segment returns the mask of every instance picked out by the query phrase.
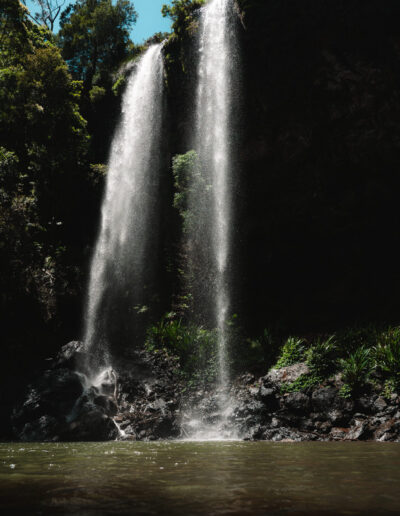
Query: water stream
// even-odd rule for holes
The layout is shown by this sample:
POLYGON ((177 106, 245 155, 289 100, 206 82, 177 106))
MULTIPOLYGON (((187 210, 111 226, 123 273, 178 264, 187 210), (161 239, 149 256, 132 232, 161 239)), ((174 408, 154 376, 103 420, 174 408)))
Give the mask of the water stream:
MULTIPOLYGON (((115 347, 122 343, 124 349, 135 344, 133 307, 139 307, 145 303, 147 284, 156 264, 155 243, 157 239, 157 208, 159 193, 160 154, 161 150, 163 62, 160 45, 153 45, 142 57, 131 76, 123 100, 122 120, 114 138, 108 170, 106 189, 102 207, 101 226, 92 262, 86 314, 85 346, 91 361, 87 366, 89 385, 102 384, 104 373, 110 374, 115 347)), ((208 326, 217 329, 218 380, 215 393, 217 401, 216 413, 207 421, 199 411, 195 411, 183 433, 193 439, 234 439, 238 437, 232 422, 234 404, 229 394, 230 379, 228 321, 232 307, 232 244, 234 173, 234 131, 235 85, 238 73, 237 66, 236 16, 234 0, 212 0, 200 12, 199 56, 195 113, 194 142, 198 155, 202 178, 205 188, 193 188, 188 207, 197 215, 196 228, 202 227, 201 233, 190 238, 200 240, 198 248, 204 249, 205 258, 198 275, 204 293, 197 309, 208 326)))
POLYGON ((86 365, 93 380, 110 364, 110 347, 114 341, 132 339, 132 335, 124 335, 123 331, 129 332, 132 306, 144 304, 144 289, 155 265, 152 261, 152 247, 156 238, 160 141, 161 137, 163 93, 163 62, 160 44, 150 47, 137 64, 129 79, 122 105, 122 118, 113 140, 108 168, 107 179, 101 214, 101 225, 91 265, 85 321, 86 322, 84 342, 90 357, 90 363, 86 365))
POLYGON ((192 209, 197 211, 202 219, 200 226, 205 227, 199 247, 207 249, 208 255, 199 274, 202 285, 202 313, 209 313, 214 325, 217 329, 218 349, 218 378, 217 393, 219 398, 220 414, 217 425, 205 428, 195 416, 188 428, 189 435, 198 434, 203 438, 236 437, 234 430, 223 429, 229 415, 232 411, 232 401, 228 393, 230 380, 229 361, 229 338, 227 330, 227 323, 230 316, 232 291, 232 238, 233 212, 234 174, 234 149, 233 140, 235 129, 233 119, 235 103, 235 84, 238 72, 236 53, 237 45, 235 25, 236 15, 233 0, 213 0, 202 9, 200 23, 198 82, 196 109, 195 147, 198 153, 203 178, 210 188, 212 195, 204 195, 204 191, 194 188, 194 192, 202 192, 201 196, 194 194, 189 201, 192 209))

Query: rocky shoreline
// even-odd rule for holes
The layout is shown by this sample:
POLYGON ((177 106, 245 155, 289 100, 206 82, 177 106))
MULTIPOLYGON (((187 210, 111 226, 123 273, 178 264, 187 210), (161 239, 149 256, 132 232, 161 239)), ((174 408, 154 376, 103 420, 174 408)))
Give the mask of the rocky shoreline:
MULTIPOLYGON (((114 370, 106 370, 95 385, 88 385, 78 365, 84 361, 81 343, 73 342, 63 347, 60 353, 29 387, 25 398, 14 411, 12 419, 14 439, 22 441, 102 441, 118 439, 151 441, 186 437, 184 430, 184 420, 189 407, 200 407, 204 424, 209 425, 217 423, 222 417, 218 410, 217 394, 210 390, 185 391, 175 359, 163 352, 155 354, 139 351, 113 365, 114 370)), ((400 398, 396 393, 385 398, 379 385, 355 398, 346 398, 341 394, 342 381, 339 374, 312 388, 299 392, 285 392, 285 387, 307 372, 307 364, 300 363, 278 369, 272 369, 260 379, 248 373, 236 379, 228 396, 234 401, 228 415, 224 415, 226 427, 235 427, 240 438, 246 440, 299 441, 352 441, 357 440, 400 441, 400 398)))

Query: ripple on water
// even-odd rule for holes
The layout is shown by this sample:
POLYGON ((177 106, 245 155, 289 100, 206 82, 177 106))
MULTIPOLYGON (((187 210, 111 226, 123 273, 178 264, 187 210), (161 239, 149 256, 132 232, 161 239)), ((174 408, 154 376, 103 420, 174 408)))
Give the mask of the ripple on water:
POLYGON ((169 514, 180 516, 212 514, 264 515, 268 513, 297 515, 370 514, 384 515, 400 513, 400 448, 397 444, 379 443, 323 443, 166 442, 162 443, 77 443, 60 446, 46 443, 47 461, 44 457, 42 445, 31 445, 23 450, 0 444, 0 499, 4 514, 58 514, 55 510, 71 515, 96 514, 101 507, 101 514, 131 514, 134 506, 137 515, 164 514, 167 506, 169 514))

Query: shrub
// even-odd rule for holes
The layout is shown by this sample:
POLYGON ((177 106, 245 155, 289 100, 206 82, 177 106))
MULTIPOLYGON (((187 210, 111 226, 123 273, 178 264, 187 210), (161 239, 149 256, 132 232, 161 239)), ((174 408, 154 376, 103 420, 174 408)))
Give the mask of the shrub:
POLYGON ((366 348, 371 348, 375 346, 379 333, 376 327, 371 325, 362 328, 358 327, 353 328, 349 328, 337 334, 337 345, 339 350, 343 353, 352 353, 361 347, 366 348))
POLYGON ((375 362, 378 369, 385 373, 393 382, 397 388, 400 384, 400 328, 392 328, 381 334, 378 343, 373 350, 375 362))
POLYGON ((233 342, 237 344, 233 350, 233 372, 251 371, 252 373, 263 374, 276 362, 280 349, 279 343, 268 329, 264 329, 262 335, 256 339, 252 338, 247 338, 241 337, 240 340, 234 338, 233 342))
POLYGON ((372 371, 373 363, 370 349, 364 347, 360 347, 346 358, 340 360, 340 364, 342 369, 343 380, 349 387, 353 391, 358 390, 366 384, 372 371))
POLYGON ((334 334, 326 339, 318 339, 310 348, 306 353, 306 361, 312 374, 319 377, 328 377, 334 372, 337 367, 337 355, 338 353, 337 344, 334 334))
POLYGON ((296 363, 301 362, 304 358, 305 348, 304 343, 305 343, 304 339, 301 339, 293 337, 289 337, 284 344, 282 348, 281 354, 274 368, 280 368, 292 365, 296 363))
POLYGON ((205 385, 214 381, 216 376, 216 349, 217 335, 215 331, 209 331, 191 324, 185 324, 180 320, 174 318, 175 314, 171 313, 163 317, 161 321, 150 327, 147 332, 147 336, 145 344, 146 349, 151 352, 156 352, 161 349, 166 351, 178 358, 181 372, 189 386, 196 386, 201 383, 205 385))

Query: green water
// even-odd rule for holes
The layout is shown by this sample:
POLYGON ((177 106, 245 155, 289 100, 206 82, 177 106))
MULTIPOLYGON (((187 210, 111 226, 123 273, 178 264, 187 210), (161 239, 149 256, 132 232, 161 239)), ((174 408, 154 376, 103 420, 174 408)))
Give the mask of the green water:
POLYGON ((177 442, 147 443, 111 442, 107 443, 39 444, 0 444, 0 510, 2 514, 68 514, 75 515, 114 514, 151 515, 155 514, 190 515, 275 515, 400 514, 400 444, 378 443, 293 443, 247 442, 177 442))

